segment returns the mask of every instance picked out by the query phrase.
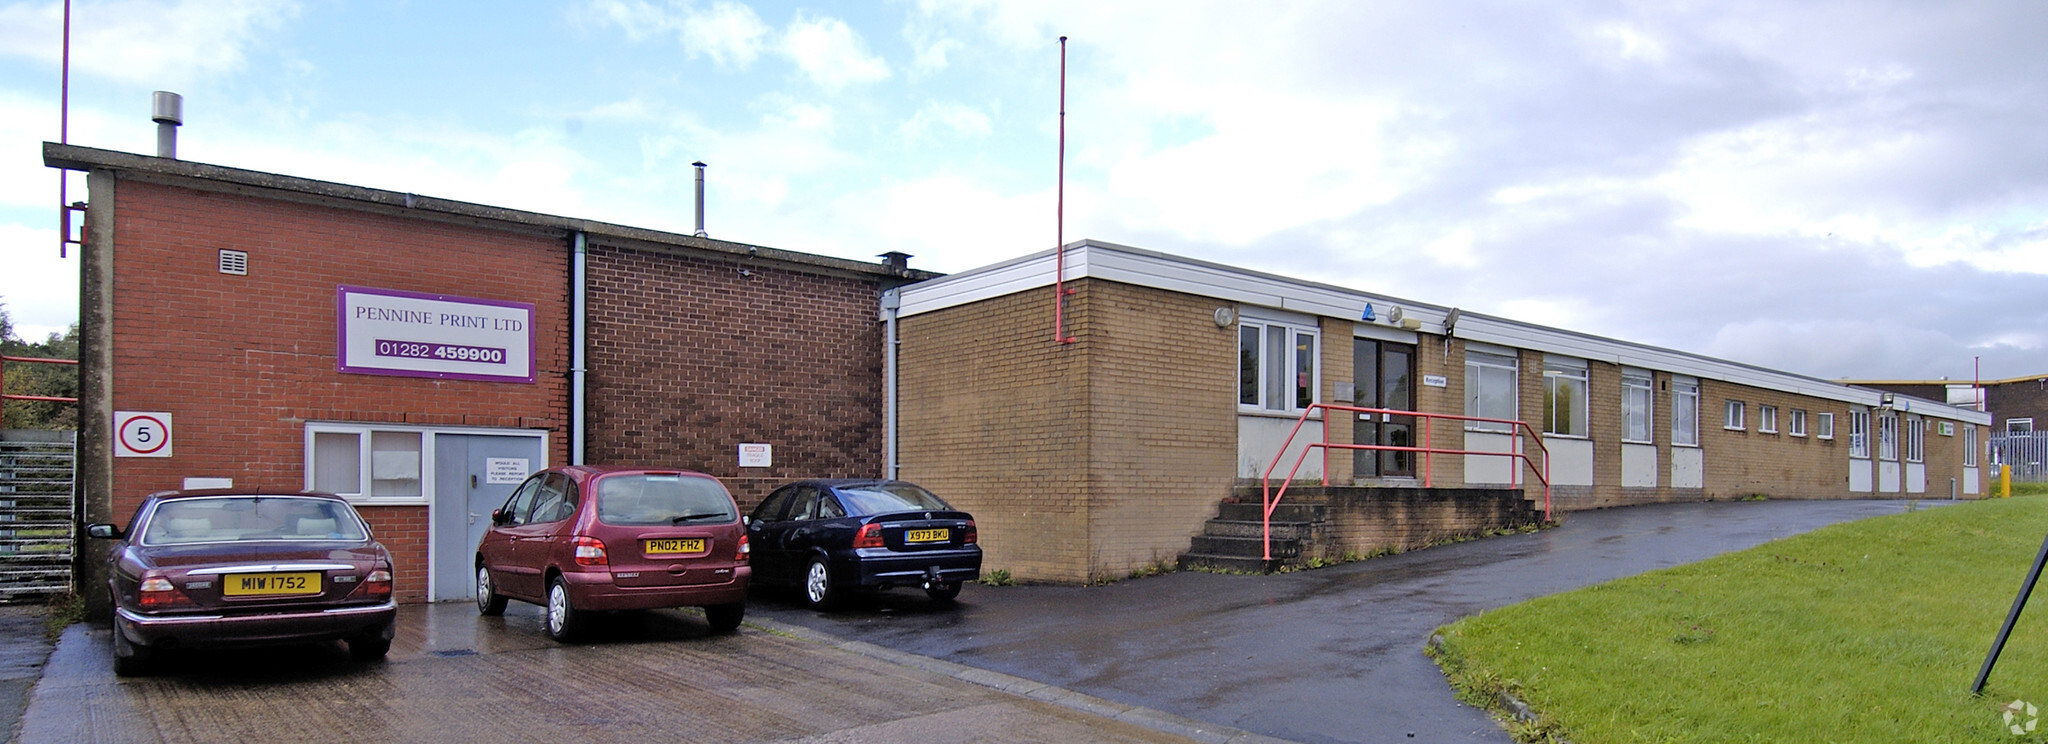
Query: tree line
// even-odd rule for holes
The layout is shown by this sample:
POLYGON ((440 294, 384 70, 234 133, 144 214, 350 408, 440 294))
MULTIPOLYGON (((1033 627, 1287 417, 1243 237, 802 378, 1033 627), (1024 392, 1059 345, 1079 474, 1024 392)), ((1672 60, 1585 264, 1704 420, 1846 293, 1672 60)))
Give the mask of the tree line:
MULTIPOLYGON (((4 379, 0 379, 0 389, 9 394, 77 398, 79 390, 78 369, 76 365, 6 362, 4 366, 4 379)), ((0 426, 12 429, 41 429, 74 430, 78 429, 78 413, 76 404, 59 402, 6 400, 0 402, 4 407, 4 417, 0 417, 0 426)), ((63 335, 51 334, 42 342, 31 342, 18 338, 4 307, 0 307, 0 356, 38 358, 77 359, 79 350, 78 327, 75 323, 63 335)))

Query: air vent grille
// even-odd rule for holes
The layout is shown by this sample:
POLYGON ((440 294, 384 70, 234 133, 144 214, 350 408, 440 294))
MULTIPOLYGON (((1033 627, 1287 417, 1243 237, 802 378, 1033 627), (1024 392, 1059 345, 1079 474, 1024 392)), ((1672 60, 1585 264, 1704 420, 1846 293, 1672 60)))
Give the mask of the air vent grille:
POLYGON ((248 275, 248 254, 244 251, 223 249, 219 251, 219 271, 224 274, 240 276, 248 275))

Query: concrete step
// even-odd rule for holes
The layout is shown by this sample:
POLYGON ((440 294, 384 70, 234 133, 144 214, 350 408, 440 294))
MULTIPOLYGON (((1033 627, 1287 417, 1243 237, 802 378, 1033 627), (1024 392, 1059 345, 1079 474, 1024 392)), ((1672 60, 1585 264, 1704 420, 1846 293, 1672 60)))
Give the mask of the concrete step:
MULTIPOLYGON (((1256 520, 1234 520, 1212 519, 1204 524, 1203 535, 1225 537, 1247 537, 1258 538, 1263 536, 1263 524, 1256 520)), ((1271 525, 1271 534, 1276 539, 1290 539, 1297 540, 1314 536, 1318 529, 1317 523, 1273 521, 1271 525)))
MULTIPOLYGON (((1258 537, 1230 537, 1203 535, 1192 538, 1188 554, 1261 558, 1265 553, 1265 541, 1258 537)), ((1276 560, 1290 559, 1301 555, 1301 540, 1275 538, 1272 542, 1272 557, 1276 560)))
POLYGON ((1287 562, 1279 559, 1268 561, 1255 557, 1249 558, 1234 556, 1224 556, 1189 553, 1181 555, 1178 563, 1180 570, 1202 569, 1261 574, 1272 573, 1280 569, 1287 562))
MULTIPOLYGON (((1321 522, 1327 519, 1328 509, 1326 505, 1283 502, 1276 507, 1271 518, 1276 522, 1321 522)), ((1263 506, 1255 501, 1251 503, 1224 503, 1220 505, 1217 519, 1232 521, 1263 521, 1263 506)))

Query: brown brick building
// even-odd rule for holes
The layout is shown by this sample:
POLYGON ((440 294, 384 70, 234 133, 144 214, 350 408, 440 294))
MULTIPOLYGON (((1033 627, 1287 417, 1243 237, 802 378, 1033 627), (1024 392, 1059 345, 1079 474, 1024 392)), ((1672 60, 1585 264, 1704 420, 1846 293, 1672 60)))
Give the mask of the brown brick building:
POLYGON ((1569 510, 1663 501, 1742 498, 1975 497, 1984 491, 1983 452, 1989 417, 1979 412, 1741 364, 1093 241, 1070 245, 1061 272, 1052 251, 901 288, 895 300, 900 346, 898 462, 902 477, 928 485, 977 515, 989 564, 1028 579, 1087 582, 1174 558, 1237 486, 1295 472, 1295 478, 1400 488, 1515 488, 1540 501, 1545 466, 1555 509, 1569 510), (1330 442, 1528 455, 1529 466, 1510 456, 1307 448, 1327 435, 1330 442), (1059 272, 1066 275, 1069 344, 1054 337, 1054 281, 1059 272), (1423 418, 1370 412, 1306 410, 1327 403, 1466 418, 1423 418))
MULTIPOLYGON (((294 491, 312 487, 349 495, 395 554, 399 596, 405 601, 467 597, 478 521, 529 471, 563 463, 644 463, 701 470, 722 478, 747 507, 777 482, 798 477, 875 475, 882 470, 882 354, 877 309, 883 290, 932 275, 900 268, 256 172, 46 143, 46 164, 89 173, 90 198, 82 257, 80 491, 87 521, 125 522, 144 493, 210 485, 294 491), (170 433, 170 446, 146 452, 120 437, 135 422, 156 422, 170 433), (772 467, 741 469, 736 456, 741 442, 772 445, 772 467)), ((90 569, 105 545, 86 545, 90 569)))

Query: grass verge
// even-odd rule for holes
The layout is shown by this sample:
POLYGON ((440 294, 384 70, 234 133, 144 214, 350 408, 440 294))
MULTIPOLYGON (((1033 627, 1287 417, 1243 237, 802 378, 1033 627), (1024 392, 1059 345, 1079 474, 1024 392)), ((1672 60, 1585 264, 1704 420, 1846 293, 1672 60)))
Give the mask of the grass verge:
MULTIPOLYGON (((2048 530, 2048 495, 1961 504, 1842 524, 1708 560, 1539 599, 1468 618, 1440 629, 1431 652, 1467 703, 1506 713, 1503 693, 1527 703, 1534 716, 1506 724, 1520 741, 1625 742, 2048 742, 2048 722, 2014 735, 2001 708, 2017 699, 2048 709, 2048 586, 2038 587, 1980 698, 1967 692, 2048 530)), ((2021 712, 2014 723, 2037 720, 2021 712)))

